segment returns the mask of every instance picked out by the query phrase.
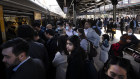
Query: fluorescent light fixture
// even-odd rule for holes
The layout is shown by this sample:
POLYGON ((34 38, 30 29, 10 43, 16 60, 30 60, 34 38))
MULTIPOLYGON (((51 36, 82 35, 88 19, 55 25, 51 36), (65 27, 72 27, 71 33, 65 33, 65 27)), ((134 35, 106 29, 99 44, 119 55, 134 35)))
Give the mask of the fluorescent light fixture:
POLYGON ((102 1, 100 0, 96 0, 96 2, 102 1))
POLYGON ((60 7, 56 0, 30 0, 33 2, 39 5, 44 8, 49 10, 50 11, 55 13, 63 17, 65 17, 66 16, 60 7))

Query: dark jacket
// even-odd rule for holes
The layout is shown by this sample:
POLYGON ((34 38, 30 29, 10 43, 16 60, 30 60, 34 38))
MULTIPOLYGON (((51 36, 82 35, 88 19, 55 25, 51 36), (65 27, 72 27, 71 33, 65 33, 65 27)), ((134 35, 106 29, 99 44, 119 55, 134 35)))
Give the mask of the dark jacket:
POLYGON ((54 37, 50 39, 46 42, 46 44, 45 45, 47 49, 49 58, 49 60, 51 63, 54 58, 57 51, 57 39, 58 38, 54 37))
POLYGON ((44 40, 46 40, 44 33, 44 30, 41 29, 38 33, 39 37, 44 40))
POLYGON ((6 68, 4 63, 2 61, 3 57, 1 52, 3 51, 0 49, 0 79, 6 79, 6 73, 5 68, 6 68))
POLYGON ((44 40, 40 38, 41 39, 39 39, 35 41, 44 45, 45 43, 45 41, 44 40))
POLYGON ((80 51, 73 51, 69 57, 68 58, 68 65, 66 75, 66 79, 87 79, 85 78, 84 67, 84 53, 80 51))
POLYGON ((117 28, 117 24, 112 22, 111 21, 108 25, 107 23, 107 33, 115 33, 117 32, 112 29, 116 29, 117 28))
MULTIPOLYGON (((130 28, 133 29, 134 29, 134 21, 133 19, 130 23, 130 28)), ((136 20, 136 27, 138 27, 138 22, 136 20)))
POLYGON ((31 56, 33 58, 37 58, 41 60, 42 60, 43 64, 44 64, 46 69, 48 68, 48 53, 44 45, 40 43, 31 41, 29 43, 30 48, 29 49, 29 56, 31 56))
POLYGON ((49 79, 55 79, 56 68, 53 66, 52 62, 54 58, 57 51, 57 38, 53 37, 54 38, 49 39, 46 43, 45 45, 47 49, 49 58, 49 66, 48 75, 49 79))
POLYGON ((124 22, 122 20, 120 23, 120 29, 124 29, 125 25, 124 27, 124 22))
POLYGON ((43 65, 40 60, 36 59, 36 60, 31 58, 28 60, 19 67, 16 72, 13 72, 10 78, 11 79, 46 79, 45 74, 45 68, 44 70, 43 65))

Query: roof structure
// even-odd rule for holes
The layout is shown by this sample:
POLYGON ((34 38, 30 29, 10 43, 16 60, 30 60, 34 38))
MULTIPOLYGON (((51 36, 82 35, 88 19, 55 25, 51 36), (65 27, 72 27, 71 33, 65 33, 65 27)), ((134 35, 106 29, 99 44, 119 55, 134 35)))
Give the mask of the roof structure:
MULTIPOLYGON (((76 6, 75 6, 77 14, 79 14, 88 12, 88 10, 90 10, 98 8, 104 5, 106 5, 111 4, 111 0, 66 0, 66 6, 68 7, 70 15, 72 12, 72 6, 73 2, 76 6)), ((63 11, 64 4, 64 0, 57 0, 59 5, 60 5, 60 6, 63 11)), ((117 0, 120 1, 122 0, 117 0)))

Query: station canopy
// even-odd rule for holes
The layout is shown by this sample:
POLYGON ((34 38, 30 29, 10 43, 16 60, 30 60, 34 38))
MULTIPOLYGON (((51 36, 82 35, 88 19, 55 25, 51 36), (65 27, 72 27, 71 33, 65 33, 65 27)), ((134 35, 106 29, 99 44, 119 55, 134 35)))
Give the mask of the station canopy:
MULTIPOLYGON (((105 13, 107 11, 113 10, 113 6, 111 0, 66 0, 66 6, 68 7, 70 15, 71 13, 72 15, 73 8, 72 4, 74 3, 75 4, 75 8, 77 15, 82 14, 84 15, 90 13, 92 14, 97 12, 101 12, 105 13)), ((117 8, 117 9, 130 6, 133 5, 140 5, 140 0, 116 0, 118 1, 117 8)), ((64 7, 64 0, 57 0, 59 5, 60 5, 61 9, 65 8, 64 7)))
MULTIPOLYGON (((99 6, 111 4, 111 0, 66 0, 66 6, 68 7, 69 11, 69 13, 71 13, 73 8, 72 4, 74 3, 76 5, 74 6, 77 14, 84 13, 85 13, 89 10, 95 9, 101 7, 99 6)), ((63 9, 64 5, 64 0, 57 0, 61 8, 63 9)), ((121 0, 119 0, 119 1, 120 1, 121 0)))
POLYGON ((29 0, 39 5, 44 8, 49 10, 49 11, 57 14, 63 17, 65 17, 65 15, 61 8, 60 7, 56 0, 29 0))

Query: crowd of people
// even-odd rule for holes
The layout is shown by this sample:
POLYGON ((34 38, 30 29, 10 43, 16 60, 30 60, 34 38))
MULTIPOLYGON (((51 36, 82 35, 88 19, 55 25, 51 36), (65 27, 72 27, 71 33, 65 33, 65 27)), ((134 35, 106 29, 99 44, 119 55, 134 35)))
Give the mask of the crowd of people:
MULTIPOLYGON (((116 22, 112 18, 108 19, 109 18, 101 19, 100 18, 96 20, 87 20, 83 19, 83 20, 77 19, 77 25, 74 25, 71 21, 65 20, 60 20, 56 21, 56 24, 46 23, 44 26, 39 20, 35 20, 31 25, 23 24, 19 25, 15 31, 12 30, 16 28, 11 27, 12 31, 8 31, 7 34, 14 34, 5 43, 1 44, 1 59, 0 63, 2 64, 0 70, 1 76, 0 74, 0 79, 139 79, 140 77, 138 74, 137 76, 132 66, 130 60, 123 58, 124 51, 131 54, 138 63, 140 62, 140 52, 132 52, 127 50, 131 45, 139 46, 140 42, 134 34, 135 30, 138 26, 138 24, 135 18, 132 19, 128 18, 121 18, 120 20, 118 17, 116 22), (114 35, 116 32, 117 27, 121 27, 120 28, 122 35, 119 41, 113 44, 109 41, 114 39, 114 35), (97 56, 99 53, 99 60, 105 65, 101 69, 97 70, 94 64, 93 64, 95 60, 92 58, 97 56), (124 27, 127 28, 127 33, 123 35, 124 27), (106 34, 102 34, 101 28, 104 28, 106 34), (100 51, 96 50, 100 49, 100 51)), ((140 74, 140 68, 138 73, 140 74)))

